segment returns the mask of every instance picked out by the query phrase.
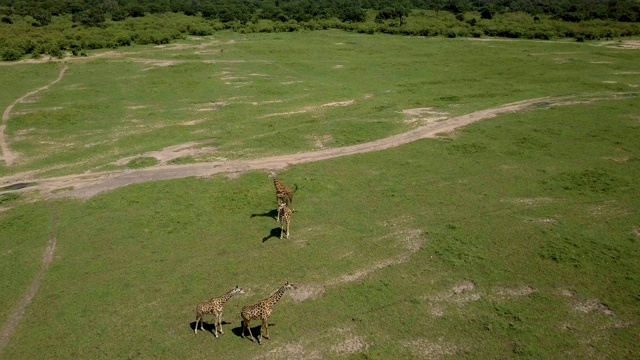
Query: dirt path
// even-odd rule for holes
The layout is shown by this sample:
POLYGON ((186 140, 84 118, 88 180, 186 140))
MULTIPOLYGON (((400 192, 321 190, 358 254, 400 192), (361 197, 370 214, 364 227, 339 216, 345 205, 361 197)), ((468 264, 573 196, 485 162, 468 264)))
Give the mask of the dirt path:
POLYGON ((17 327, 24 317, 28 306, 29 306, 35 297, 44 278, 47 273, 51 263, 52 263, 57 241, 57 218, 54 223, 54 227, 53 232, 49 240, 42 259, 42 266, 37 276, 31 285, 32 286, 22 299, 17 307, 10 316, 0 334, 0 357, 3 351, 17 327))
MULTIPOLYGON (((351 146, 249 160, 238 160, 232 161, 160 166, 142 169, 94 173, 32 180, 34 184, 23 191, 39 190, 48 198, 71 198, 87 199, 105 192, 133 184, 190 177, 201 177, 224 173, 238 173, 257 170, 275 170, 298 164, 316 162, 340 157, 392 148, 421 139, 437 137, 441 133, 446 133, 478 121, 493 118, 503 114, 520 112, 543 107, 566 106, 590 103, 601 100, 622 99, 637 95, 629 93, 610 93, 587 99, 585 95, 579 96, 550 97, 533 99, 509 104, 494 108, 475 112, 439 122, 426 125, 407 132, 371 142, 351 146)), ((7 178, 0 178, 0 184, 8 184, 7 178)))
POLYGON ((607 94, 586 100, 582 97, 572 96, 534 99, 513 103, 490 109, 483 110, 420 127, 407 132, 371 142, 346 147, 325 149, 317 151, 263 158, 259 159, 163 166, 136 170, 77 175, 40 180, 35 188, 47 193, 66 188, 74 188, 72 190, 51 195, 52 199, 69 197, 87 199, 101 193, 129 185, 151 181, 176 179, 180 178, 209 176, 222 173, 235 173, 258 170, 271 170, 282 169, 292 165, 319 161, 368 152, 383 150, 427 138, 435 138, 438 134, 449 132, 477 121, 493 118, 502 114, 532 110, 540 107, 573 105, 611 99, 628 98, 634 94, 607 94))
POLYGON ((9 147, 5 136, 5 132, 6 126, 10 118, 11 111, 13 110, 14 106, 22 101, 28 97, 33 95, 39 92, 47 89, 58 82, 63 78, 64 74, 69 67, 65 64, 63 68, 60 71, 57 78, 53 81, 47 85, 37 89, 24 95, 15 101, 5 109, 2 118, 2 125, 0 125, 0 150, 2 154, 1 160, 4 160, 7 166, 11 166, 17 158, 17 154, 12 153, 9 147))

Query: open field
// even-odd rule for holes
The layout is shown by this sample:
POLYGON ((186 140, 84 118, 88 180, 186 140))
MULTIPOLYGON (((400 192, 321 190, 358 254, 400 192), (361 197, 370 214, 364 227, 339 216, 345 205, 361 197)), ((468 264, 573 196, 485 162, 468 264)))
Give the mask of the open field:
POLYGON ((101 174, 104 179, 169 168, 179 171, 206 162, 228 163, 363 144, 514 102, 542 98, 531 107, 397 147, 279 169, 281 180, 298 186, 290 240, 278 240, 273 186, 264 171, 140 183, 85 199, 43 199, 72 193, 70 185, 0 193, 0 323, 4 328, 16 317, 14 311, 39 282, 10 337, 0 333, 0 350, 6 358, 176 358, 438 358, 637 358, 640 353, 637 335, 640 330, 640 188, 640 153, 639 50, 618 48, 616 43, 578 43, 369 36, 330 31, 305 33, 240 35, 226 32, 160 47, 135 47, 85 59, 5 66, 0 108, 5 109, 27 93, 52 83, 66 65, 62 80, 14 105, 8 116, 4 137, 17 158, 12 165, 0 164, 0 187, 22 181, 45 185, 49 177, 101 174), (240 337, 240 308, 268 296, 287 280, 299 286, 275 306, 269 340, 261 347, 240 337), (247 292, 228 301, 223 317, 226 333, 216 340, 210 332, 192 334, 196 305, 239 284, 247 292), (54 244, 55 253, 43 266, 43 257, 54 244))

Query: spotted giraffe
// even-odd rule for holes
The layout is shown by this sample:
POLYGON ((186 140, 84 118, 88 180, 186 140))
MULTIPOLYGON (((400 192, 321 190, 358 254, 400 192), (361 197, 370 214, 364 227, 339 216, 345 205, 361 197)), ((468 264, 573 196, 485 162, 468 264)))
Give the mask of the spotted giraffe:
POLYGON ((290 226, 292 215, 292 210, 288 208, 285 203, 280 203, 278 209, 278 220, 280 224, 281 229, 280 234, 280 239, 282 239, 285 232, 286 227, 286 237, 288 240, 290 233, 290 226))
POLYGON ((221 335, 223 334, 221 317, 224 305, 230 298, 237 294, 244 294, 244 290, 238 286, 223 295, 219 297, 213 298, 206 302, 199 304, 196 309, 196 322, 194 332, 194 334, 197 334, 198 327, 198 323, 200 323, 200 329, 204 331, 203 324, 203 319, 204 315, 211 314, 214 316, 214 326, 213 333, 216 338, 218 337, 218 331, 221 335))
POLYGON ((287 282, 271 296, 253 305, 243 307, 241 312, 243 333, 242 334, 243 338, 246 338, 245 334, 248 329, 252 341, 256 341, 251 332, 250 325, 251 320, 261 320, 262 322, 258 339, 258 343, 261 344, 261 338, 269 339, 268 332, 268 321, 272 313, 273 306, 278 302, 286 291, 292 289, 297 289, 294 285, 287 282))
MULTIPOLYGON (((276 191, 276 200, 279 205, 284 203, 291 207, 292 211, 293 211, 292 201, 294 192, 287 186, 278 180, 276 175, 273 171, 269 173, 269 177, 273 179, 274 186, 276 191)), ((297 185, 296 188, 297 191, 297 185)))

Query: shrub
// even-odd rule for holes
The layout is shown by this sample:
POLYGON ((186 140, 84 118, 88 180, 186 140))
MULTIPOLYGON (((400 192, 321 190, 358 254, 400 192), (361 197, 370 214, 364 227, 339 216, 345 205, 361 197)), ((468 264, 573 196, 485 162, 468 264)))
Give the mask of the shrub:
POLYGON ((3 61, 15 61, 20 59, 23 54, 22 52, 17 49, 13 48, 4 48, 0 53, 0 57, 1 57, 3 61))
POLYGON ((485 8, 480 12, 481 19, 485 19, 490 20, 493 18, 493 14, 492 13, 489 9, 485 8))

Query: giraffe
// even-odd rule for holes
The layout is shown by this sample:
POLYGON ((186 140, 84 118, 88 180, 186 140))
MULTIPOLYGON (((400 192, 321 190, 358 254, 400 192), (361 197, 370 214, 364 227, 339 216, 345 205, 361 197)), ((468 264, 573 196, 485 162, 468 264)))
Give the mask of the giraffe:
MULTIPOLYGON (((276 175, 272 170, 269 174, 269 177, 273 179, 274 185, 276 192, 276 199, 278 204, 284 203, 291 207, 293 212, 292 200, 294 192, 287 186, 278 180, 276 175)), ((296 188, 297 191, 297 185, 296 188)))
POLYGON ((286 237, 288 240, 290 233, 290 226, 292 215, 292 210, 287 207, 286 203, 280 203, 278 209, 278 220, 280 223, 281 230, 280 233, 280 239, 282 239, 286 227, 286 237))
POLYGON ((205 302, 198 305, 196 309, 196 322, 194 332, 197 335, 198 325, 200 321, 200 329, 204 331, 203 324, 203 319, 204 315, 211 314, 214 316, 214 326, 213 333, 216 338, 218 337, 218 331, 221 335, 223 334, 221 318, 224 305, 231 297, 237 294, 244 294, 244 290, 238 286, 223 295, 219 297, 213 298, 205 302))
POLYGON ((243 307, 241 312, 243 333, 242 334, 243 338, 246 338, 245 334, 247 329, 249 332, 251 337, 251 341, 255 341, 255 339, 251 332, 250 325, 251 320, 261 320, 262 322, 258 339, 258 343, 261 344, 261 338, 269 339, 268 332, 268 321, 272 313, 272 308, 281 298, 286 291, 292 289, 297 289, 294 285, 287 282, 271 296, 253 305, 243 307))

